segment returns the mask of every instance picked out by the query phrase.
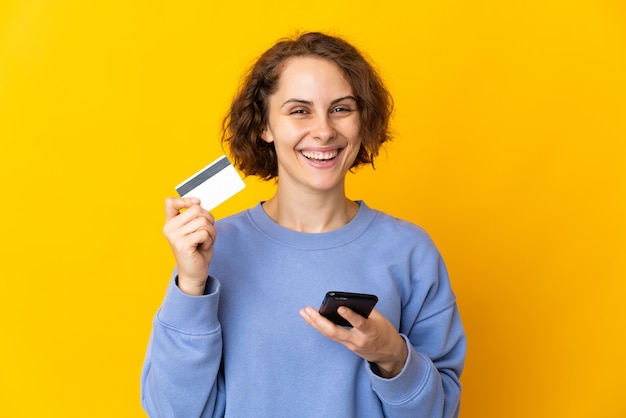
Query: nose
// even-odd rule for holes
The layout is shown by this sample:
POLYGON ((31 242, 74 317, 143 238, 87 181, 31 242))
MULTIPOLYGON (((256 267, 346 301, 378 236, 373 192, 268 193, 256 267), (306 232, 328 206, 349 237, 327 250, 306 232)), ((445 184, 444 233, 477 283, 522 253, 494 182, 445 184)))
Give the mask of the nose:
POLYGON ((312 128, 312 134, 313 138, 323 142, 326 142, 331 139, 335 137, 336 133, 331 120, 328 115, 323 115, 316 118, 314 124, 312 128))

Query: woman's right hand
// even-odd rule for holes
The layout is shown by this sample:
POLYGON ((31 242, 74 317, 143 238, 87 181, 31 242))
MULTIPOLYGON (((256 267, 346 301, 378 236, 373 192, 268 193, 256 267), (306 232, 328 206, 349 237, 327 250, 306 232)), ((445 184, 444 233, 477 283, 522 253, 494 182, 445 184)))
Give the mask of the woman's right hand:
POLYGON ((202 295, 205 289, 209 265, 213 255, 213 246, 216 236, 216 231, 214 225, 214 219, 210 212, 200 207, 200 200, 196 198, 179 198, 169 197, 165 201, 166 221, 163 230, 175 257, 178 269, 178 287, 185 293, 191 295, 202 295))

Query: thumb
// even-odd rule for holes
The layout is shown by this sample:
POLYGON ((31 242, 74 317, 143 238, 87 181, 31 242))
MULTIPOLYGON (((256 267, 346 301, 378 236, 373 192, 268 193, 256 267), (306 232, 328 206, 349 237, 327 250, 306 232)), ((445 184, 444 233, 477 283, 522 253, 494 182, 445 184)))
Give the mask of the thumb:
POLYGON ((340 306, 337 310, 338 314, 345 319, 355 328, 358 328, 364 325, 366 319, 364 317, 345 306, 340 306))

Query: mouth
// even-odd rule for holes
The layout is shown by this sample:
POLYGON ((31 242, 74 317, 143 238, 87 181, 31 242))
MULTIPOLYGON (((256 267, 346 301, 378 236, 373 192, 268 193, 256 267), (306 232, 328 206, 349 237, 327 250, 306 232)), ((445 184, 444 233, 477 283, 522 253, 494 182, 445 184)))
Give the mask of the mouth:
POLYGON ((306 158, 311 161, 321 163, 333 160, 339 155, 341 149, 333 149, 335 150, 323 151, 314 151, 302 150, 300 153, 306 158))

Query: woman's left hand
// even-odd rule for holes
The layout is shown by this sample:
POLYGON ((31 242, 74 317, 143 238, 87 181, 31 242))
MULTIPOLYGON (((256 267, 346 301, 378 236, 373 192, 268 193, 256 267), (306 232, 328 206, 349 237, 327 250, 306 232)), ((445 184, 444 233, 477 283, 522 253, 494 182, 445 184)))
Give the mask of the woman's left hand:
POLYGON ((405 364, 408 354, 406 343, 395 328, 381 313, 374 309, 367 319, 346 307, 340 307, 337 312, 348 321, 354 328, 348 328, 337 325, 321 315, 318 311, 309 306, 299 311, 307 323, 326 337, 341 344, 359 356, 368 361, 376 364, 380 377, 391 378, 399 374, 405 364))

